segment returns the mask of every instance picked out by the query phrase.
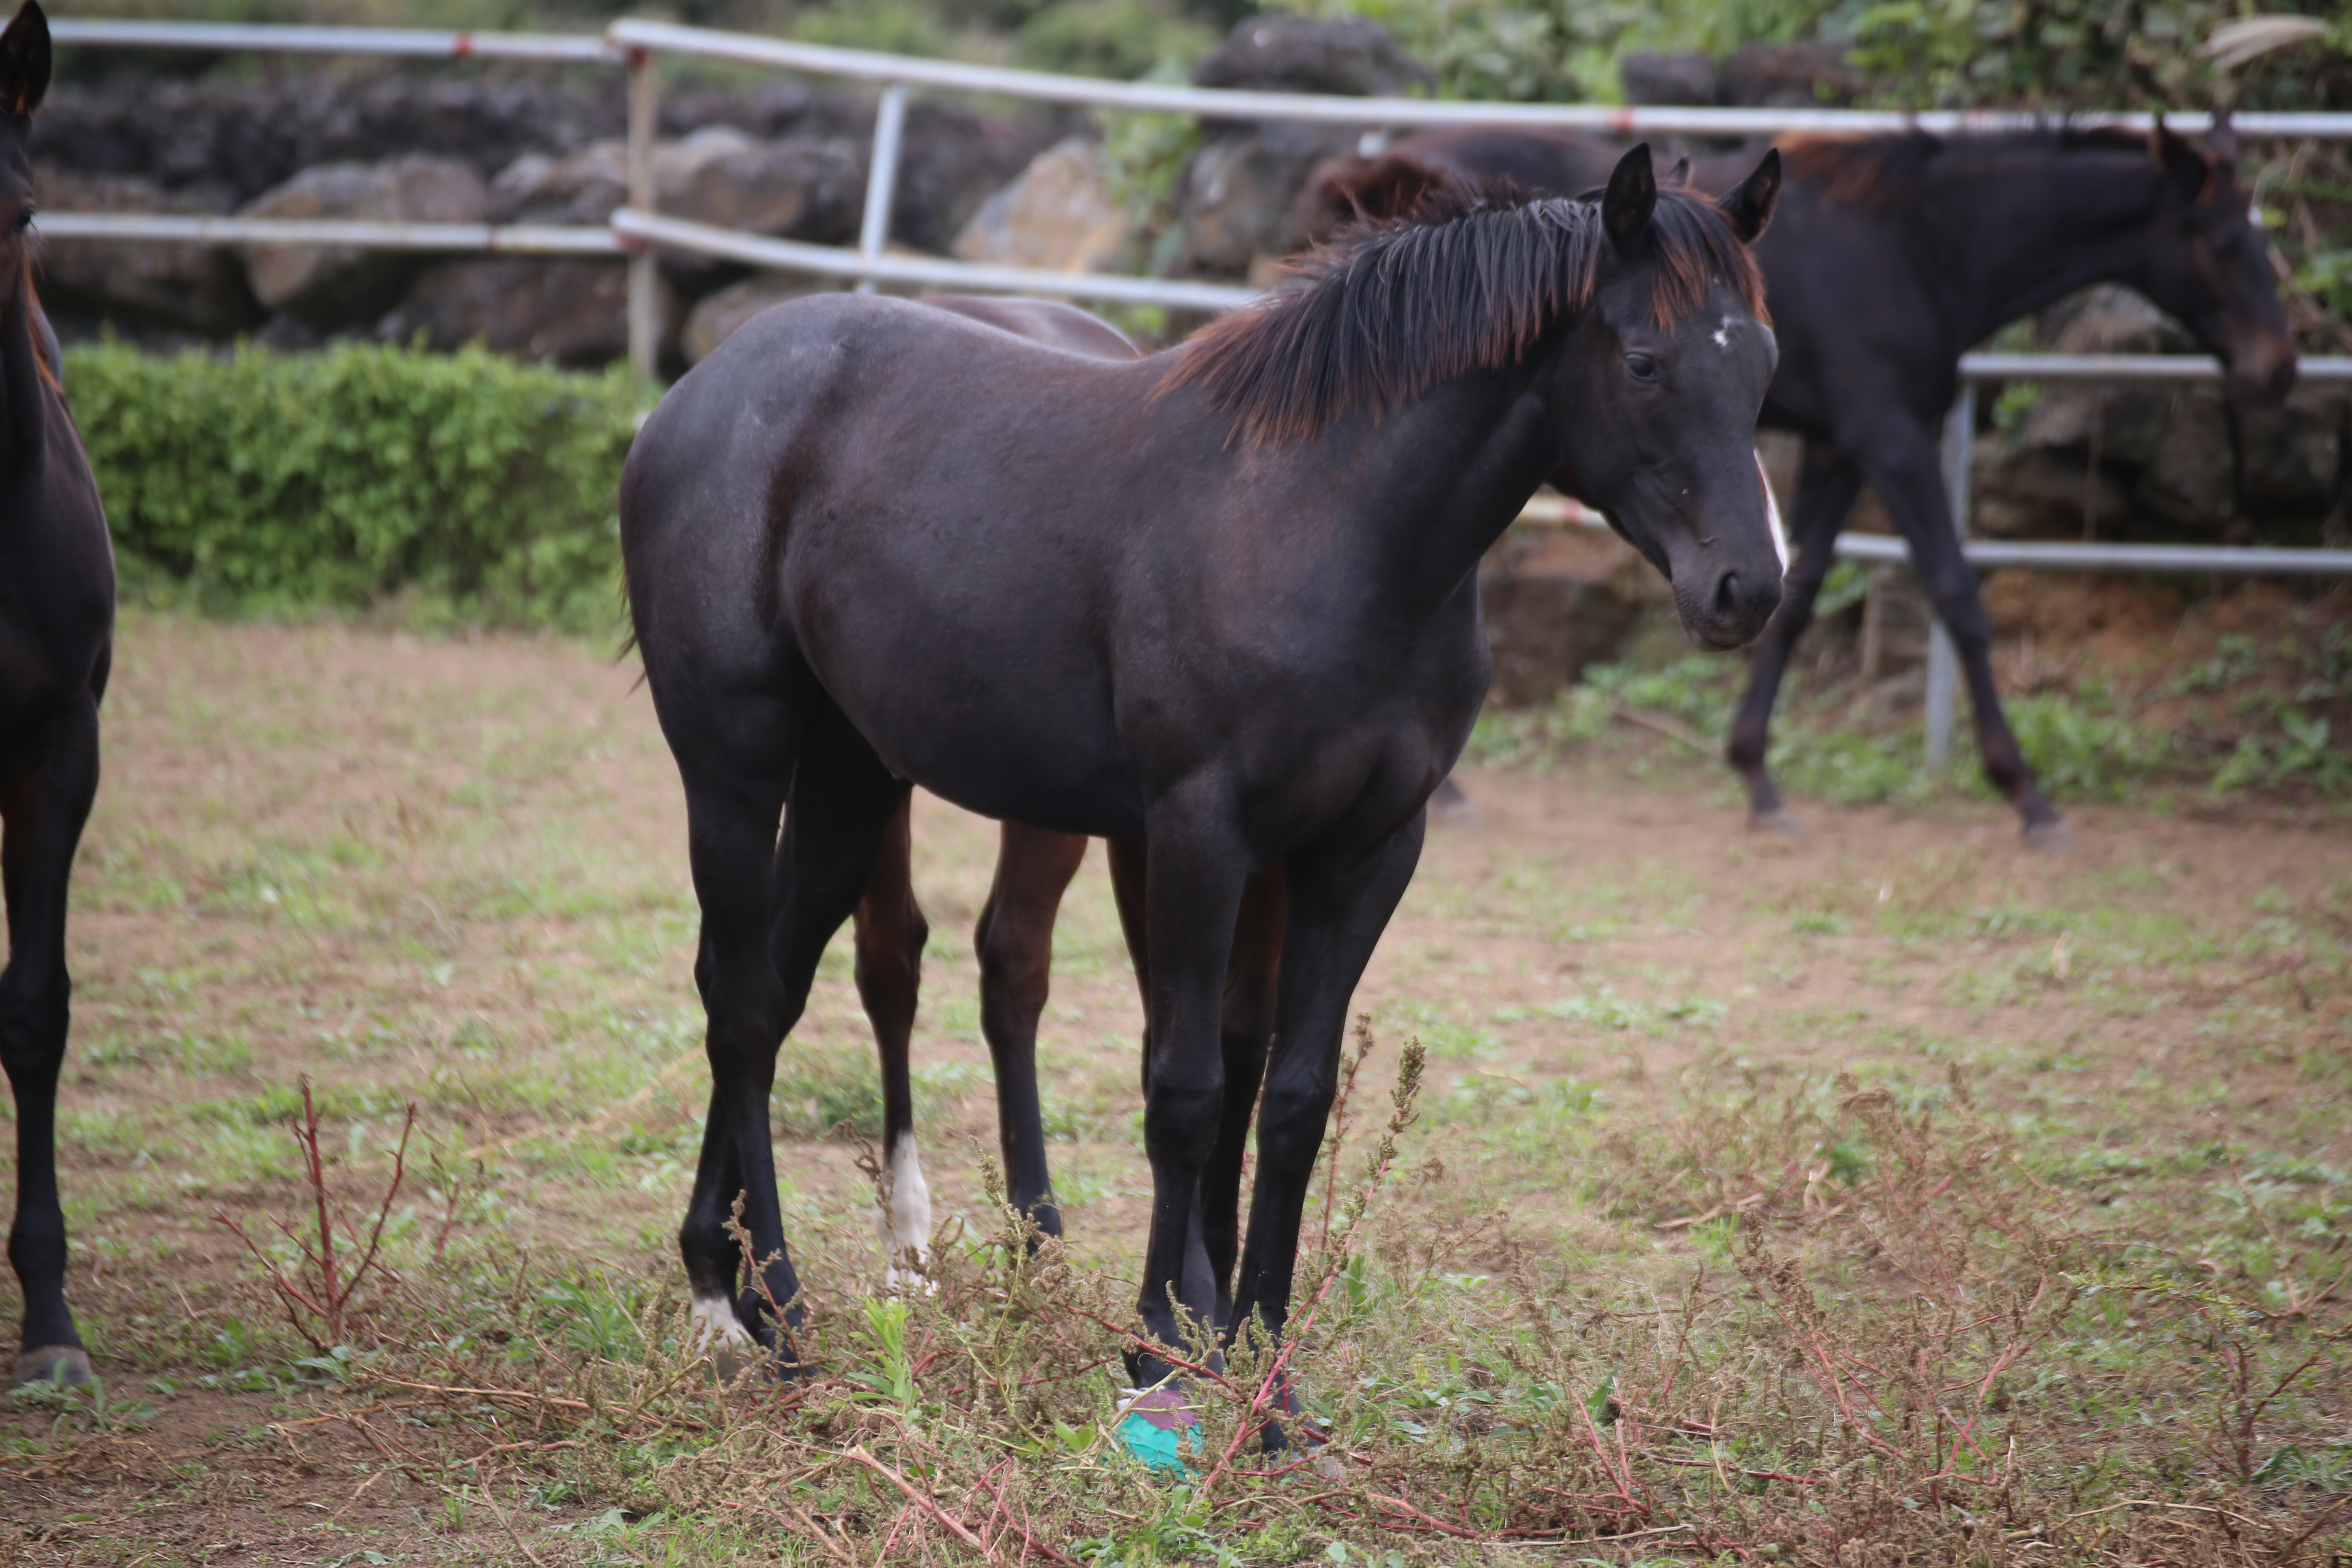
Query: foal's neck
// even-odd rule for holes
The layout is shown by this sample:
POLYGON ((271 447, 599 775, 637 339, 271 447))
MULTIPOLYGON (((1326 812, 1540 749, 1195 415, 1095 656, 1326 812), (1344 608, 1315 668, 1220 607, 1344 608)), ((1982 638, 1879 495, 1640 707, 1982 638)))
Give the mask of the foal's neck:
POLYGON ((2163 174, 2151 161, 2127 153, 2098 151, 1990 159, 1952 176, 1948 191, 1930 198, 1945 205, 1956 231, 1955 253, 1969 258, 1961 280, 1963 299, 1955 321, 1963 344, 1979 342, 2000 327, 2094 282, 2137 283, 2143 268, 2150 218, 2160 195, 2163 174))
POLYGON ((1555 328, 1526 360, 1513 366, 1472 372, 1445 382, 1381 420, 1350 420, 1346 432, 1332 432, 1332 448, 1312 459, 1342 475, 1360 500, 1353 524, 1370 533, 1370 555, 1388 593, 1399 605, 1432 606, 1453 596, 1559 460, 1554 421, 1538 392, 1546 349, 1564 328, 1555 328))
POLYGON ((47 395, 33 322, 33 298, 28 277, 19 274, 5 310, 0 311, 0 480, 12 480, 37 470, 46 456, 47 395))

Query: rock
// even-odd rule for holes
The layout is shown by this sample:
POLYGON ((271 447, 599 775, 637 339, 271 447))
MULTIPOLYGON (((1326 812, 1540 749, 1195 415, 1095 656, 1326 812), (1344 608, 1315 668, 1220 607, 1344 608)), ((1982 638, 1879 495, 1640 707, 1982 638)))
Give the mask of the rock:
POLYGON ((2352 456, 2346 444, 2352 426, 2352 390, 2340 384, 2305 383, 2297 386, 2283 406, 2273 409, 2247 407, 2240 413, 2241 436, 2245 447, 2245 505, 2258 531, 2269 531, 2273 519, 2302 521, 2326 514, 2337 502, 2352 456))
POLYGON ((856 237, 864 196, 866 156, 865 148, 845 138, 796 136, 763 142, 730 127, 712 127, 655 149, 653 171, 659 209, 666 215, 738 230, 825 244, 841 244, 856 237))
POLYGON ((956 237, 950 252, 961 259, 1070 272, 1099 270, 1113 265, 1123 249, 1129 226, 1127 212, 1111 199, 1105 184, 1098 145, 1074 136, 1040 153, 1015 180, 988 199, 956 237))
MULTIPOLYGON (((275 218, 343 218, 443 223, 482 222, 489 216, 489 192, 467 165, 445 158, 412 157, 378 164, 335 163, 311 168, 246 205, 243 216, 275 218)), ((338 247, 259 246, 247 247, 247 268, 257 299, 326 331, 373 321, 389 308, 421 265, 415 255, 338 247)))
MULTIPOLYGON (((1359 147, 1360 129, 1281 122, 1206 121, 1202 143, 1180 174, 1172 203, 1184 237, 1174 270, 1236 278, 1248 277, 1255 259, 1294 251, 1307 238, 1299 195, 1319 163, 1359 147)), ((1391 94, 1433 78, 1374 23, 1268 14, 1243 19, 1223 45, 1194 65, 1194 82, 1212 87, 1346 94, 1391 94)))
POLYGON ((1581 527, 1521 528, 1511 531, 1486 557, 1480 569, 1481 604, 1494 662, 1489 700, 1501 707, 1523 707, 1545 702, 1570 685, 1588 665, 1615 657, 1647 607, 1664 590, 1639 554, 1609 531, 1581 527))
MULTIPOLYGON (((1041 151, 1084 130, 1089 121, 1075 111, 1037 111, 1015 117, 978 115, 956 106, 919 100, 909 106, 903 136, 900 164, 894 191, 889 235, 891 241, 935 255, 943 254, 986 198, 1017 175, 1041 151)), ((868 132, 861 128, 857 142, 862 170, 868 132)))
POLYGON ((1695 51, 1638 52, 1626 55, 1619 63, 1621 84, 1626 103, 1636 105, 1682 105, 1712 106, 1717 103, 1720 90, 1716 65, 1706 55, 1695 51))
POLYGON ((33 132, 37 155, 56 166, 82 172, 138 175, 232 208, 287 182, 307 166, 427 154, 466 163, 483 179, 530 150, 553 154, 623 131, 625 86, 618 73, 423 76, 398 69, 363 79, 321 70, 231 82, 161 80, 127 72, 96 83, 61 83, 50 93, 33 132))
MULTIPOLYGON (((249 289, 239 258, 225 247, 190 244, 121 243, 56 239, 45 241, 37 252, 42 296, 52 309, 104 322, 160 327, 213 336, 226 336, 258 325, 266 314, 249 289)), ((219 211, 219 206, 163 190, 151 181, 130 177, 43 172, 37 174, 36 186, 43 208, 57 213, 201 214, 219 211)))
POLYGON ((1922 584, 1907 563, 1879 563, 1869 566, 1864 606, 1860 650, 1860 679, 1866 686, 1924 665, 1933 613, 1922 584))
POLYGON ((1971 481, 1970 533, 1982 537, 2004 539, 2081 539, 2084 533, 2087 501, 2094 533, 2115 534, 2129 518, 2129 494, 2103 464, 2094 479, 2084 455, 2032 448, 2006 453, 1997 435, 1977 438, 1971 481))
POLYGON ((680 335, 679 351, 688 364, 699 363, 743 325, 764 310, 787 300, 838 288, 834 282, 770 273, 744 279, 703 298, 687 315, 680 335))
POLYGON ((1844 47, 1818 42, 1797 42, 1781 44, 1751 44, 1742 47, 1724 60, 1718 72, 1719 101, 1732 107, 1811 108, 1851 105, 1864 84, 1859 72, 1847 63, 1844 47))
POLYGON ((496 222, 560 225, 602 225, 626 201, 625 144, 620 140, 606 138, 558 158, 539 153, 526 153, 498 173, 489 188, 491 216, 496 222))
POLYGON ((1268 12, 1243 19, 1221 45, 1195 63, 1192 77, 1197 86, 1356 96, 1391 96, 1411 85, 1433 83, 1432 72, 1405 54, 1382 26, 1357 18, 1326 19, 1268 12))
MULTIPOLYGON (((384 341, 407 343, 421 335, 429 347, 446 351, 477 341, 496 353, 577 368, 595 368, 624 358, 627 351, 625 265, 618 261, 570 258, 496 258, 437 262, 423 270, 403 302, 377 325, 375 335, 384 341)), ((675 305, 665 296, 659 316, 667 322, 675 315, 675 305)))
MULTIPOLYGON (((2160 384, 2045 384, 2025 423, 2023 437, 2028 447, 2087 452, 2095 426, 2103 462, 2136 467, 2152 460, 2164 433, 2176 389, 2160 384)), ((2116 286, 2102 285, 2074 296, 2044 313, 2039 327, 2049 352, 2065 353, 2143 353, 2195 352, 2184 331, 2141 295, 2116 286)))
POLYGON ((1355 147, 1358 134, 1349 129, 1271 123, 1248 133, 1204 139, 1181 172, 1172 201, 1184 234, 1177 271, 1232 278, 1247 278, 1256 258, 1284 256, 1300 247, 1308 237, 1300 208, 1300 194, 1318 165, 1355 147))

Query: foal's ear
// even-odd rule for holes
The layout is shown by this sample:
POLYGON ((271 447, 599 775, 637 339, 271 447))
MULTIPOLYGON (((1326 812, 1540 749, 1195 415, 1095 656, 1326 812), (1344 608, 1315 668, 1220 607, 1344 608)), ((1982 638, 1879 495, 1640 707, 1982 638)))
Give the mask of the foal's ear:
POLYGON ((2150 130, 2150 156, 2186 195, 2193 198, 2201 195, 2211 174, 2211 167, 2202 153, 2168 128, 2159 113, 2150 130))
POLYGON ((1602 227, 1614 246, 1621 251, 1631 249, 1647 229, 1656 202, 1656 184, 1648 144, 1641 142, 1629 151, 1615 167, 1603 194, 1601 205, 1602 227))
POLYGON ((2233 167, 2237 162, 2238 145, 2230 110, 2224 108, 2216 111, 2202 144, 2205 155, 2216 167, 2233 167))
POLYGON ((1743 242, 1752 244, 1764 233, 1775 209, 1781 184, 1782 169, 1780 151, 1776 148, 1769 149, 1754 171, 1738 186, 1720 198, 1717 205, 1743 242))
POLYGON ((52 61, 51 41, 46 16, 37 0, 26 0, 0 37, 0 111, 18 121, 28 119, 39 106, 50 79, 52 61))
POLYGON ((1664 184, 1670 185, 1689 185, 1692 163, 1688 154, 1680 155, 1667 173, 1664 184))

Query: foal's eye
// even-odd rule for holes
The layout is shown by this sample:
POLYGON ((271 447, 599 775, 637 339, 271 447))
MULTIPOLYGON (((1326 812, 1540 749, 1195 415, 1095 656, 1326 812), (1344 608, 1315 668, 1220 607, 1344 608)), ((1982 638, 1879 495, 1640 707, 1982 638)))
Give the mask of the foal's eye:
POLYGON ((1626 368, 1635 381, 1644 384, 1655 383, 1658 374, 1656 363, 1651 356, 1640 353, 1627 354, 1625 361, 1626 368))
POLYGON ((22 234, 29 230, 35 220, 37 211, 34 207, 27 205, 19 212, 12 226, 12 233, 22 234))

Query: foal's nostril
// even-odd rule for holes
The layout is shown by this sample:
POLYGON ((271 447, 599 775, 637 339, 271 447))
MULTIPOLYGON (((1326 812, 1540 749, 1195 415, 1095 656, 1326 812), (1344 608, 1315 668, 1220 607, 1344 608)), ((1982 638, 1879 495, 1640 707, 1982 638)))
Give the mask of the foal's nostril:
POLYGON ((1739 605, 1739 579, 1737 572, 1727 572, 1719 579, 1711 607, 1717 616, 1727 618, 1737 616, 1739 605))

